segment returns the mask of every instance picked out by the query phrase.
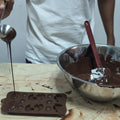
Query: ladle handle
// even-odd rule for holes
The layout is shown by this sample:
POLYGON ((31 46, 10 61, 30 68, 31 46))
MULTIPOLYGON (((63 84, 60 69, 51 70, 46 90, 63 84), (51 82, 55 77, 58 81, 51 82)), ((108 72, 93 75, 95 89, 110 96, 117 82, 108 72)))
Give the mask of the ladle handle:
POLYGON ((85 26, 88 36, 90 43, 90 44, 92 48, 93 53, 95 58, 96 63, 98 68, 103 68, 99 55, 97 50, 94 38, 92 32, 90 25, 88 21, 85 21, 84 25, 85 23, 85 26))
POLYGON ((5 4, 5 5, 0 17, 0 23, 1 25, 1 21, 4 15, 4 14, 7 4, 6 0, 4 0, 5 4))

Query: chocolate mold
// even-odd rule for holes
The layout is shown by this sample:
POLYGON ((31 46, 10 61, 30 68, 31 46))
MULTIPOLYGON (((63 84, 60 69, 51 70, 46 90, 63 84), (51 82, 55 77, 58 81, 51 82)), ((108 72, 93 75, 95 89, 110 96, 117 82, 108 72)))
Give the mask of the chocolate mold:
POLYGON ((1 100, 2 105, 1 110, 2 113, 7 114, 24 115, 31 115, 48 116, 58 116, 60 117, 65 115, 66 111, 66 102, 67 96, 65 94, 59 93, 41 93, 25 92, 9 92, 6 98, 1 100))

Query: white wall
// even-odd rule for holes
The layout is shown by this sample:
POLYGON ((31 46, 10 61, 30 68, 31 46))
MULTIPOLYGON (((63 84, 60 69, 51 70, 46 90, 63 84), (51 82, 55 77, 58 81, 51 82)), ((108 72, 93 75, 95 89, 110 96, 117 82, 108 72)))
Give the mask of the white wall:
MULTIPOLYGON (((17 32, 17 36, 16 37, 12 42, 12 50, 13 58, 13 62, 18 62, 22 63, 25 62, 25 53, 26 37, 26 19, 26 11, 25 0, 16 0, 15 3, 14 8, 11 15, 5 20, 2 21, 2 23, 5 23, 10 25, 15 28, 17 32)), ((99 43, 106 44, 106 37, 101 20, 98 10, 97 6, 95 14, 96 18, 95 32, 95 36, 96 43, 99 43)), ((116 46, 119 46, 120 42, 119 37, 120 39, 120 13, 117 11, 120 11, 120 1, 118 0, 116 1, 115 16, 115 21, 114 19, 115 25, 115 34, 116 42, 116 46)), ((2 41, 0 39, 0 62, 9 62, 7 50, 6 44, 2 41)))

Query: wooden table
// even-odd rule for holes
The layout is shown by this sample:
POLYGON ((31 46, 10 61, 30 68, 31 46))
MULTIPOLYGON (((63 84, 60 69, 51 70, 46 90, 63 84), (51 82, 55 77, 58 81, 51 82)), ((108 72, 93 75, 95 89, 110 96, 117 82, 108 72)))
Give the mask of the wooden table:
MULTIPOLYGON (((94 102, 88 99, 84 98, 75 90, 72 87, 64 77, 64 75, 58 67, 57 65, 49 64, 13 64, 14 68, 14 72, 16 88, 16 91, 31 92, 38 92, 65 93, 67 96, 67 100, 66 107, 67 105, 67 110, 74 109, 79 113, 79 119, 82 120, 120 120, 120 100, 118 100, 108 103, 100 103, 94 102)), ((1 63, 0 66, 0 100, 6 97, 6 95, 9 91, 13 91, 11 73, 7 70, 10 69, 10 65, 1 63)), ((57 117, 50 117, 30 116, 23 116, 9 115, 5 115, 0 113, 0 120, 47 120, 57 120, 61 119, 57 117)), ((1 102, 0 104, 1 106, 1 102)))

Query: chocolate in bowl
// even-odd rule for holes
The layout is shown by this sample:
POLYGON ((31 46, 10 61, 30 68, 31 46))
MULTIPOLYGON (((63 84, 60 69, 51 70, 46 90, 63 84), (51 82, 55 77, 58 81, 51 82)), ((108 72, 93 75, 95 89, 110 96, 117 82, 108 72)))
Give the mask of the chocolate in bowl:
POLYGON ((57 63, 60 69, 64 72, 65 76, 67 79, 80 93, 81 94, 93 100, 98 101, 108 101, 112 100, 116 98, 119 98, 120 94, 120 71, 120 49, 119 47, 104 45, 96 45, 98 50, 99 55, 100 53, 100 58, 104 67, 108 67, 109 68, 111 72, 111 76, 108 80, 108 82, 104 82, 94 81, 90 80, 91 70, 92 69, 96 67, 96 65, 94 59, 93 60, 92 56, 86 56, 85 58, 86 51, 89 45, 87 44, 83 44, 85 45, 77 45, 64 50, 60 53, 57 59, 57 63))

